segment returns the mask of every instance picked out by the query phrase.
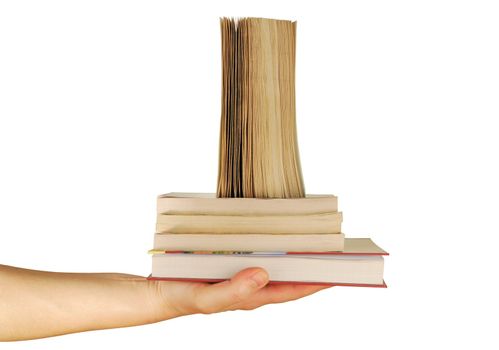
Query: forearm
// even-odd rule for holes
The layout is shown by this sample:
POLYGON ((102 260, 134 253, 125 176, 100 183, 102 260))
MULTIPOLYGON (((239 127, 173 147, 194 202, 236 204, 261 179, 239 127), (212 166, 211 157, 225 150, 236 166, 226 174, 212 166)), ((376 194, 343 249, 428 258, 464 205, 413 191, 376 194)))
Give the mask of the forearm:
POLYGON ((0 341, 32 339, 83 331, 131 326, 155 322, 179 316, 197 313, 210 313, 241 309, 250 310, 269 303, 279 303, 297 299, 325 288, 325 286, 284 284, 268 286, 269 276, 265 270, 255 267, 245 269, 236 274, 229 280, 214 284, 197 282, 149 281, 140 276, 111 273, 58 273, 29 270, 0 265, 0 341))
POLYGON ((0 265, 0 340, 16 340, 37 338, 89 330, 123 327, 155 322, 175 316, 177 316, 165 309, 155 289, 155 284, 147 281, 144 277, 121 274, 67 273, 46 272, 21 269, 0 265))

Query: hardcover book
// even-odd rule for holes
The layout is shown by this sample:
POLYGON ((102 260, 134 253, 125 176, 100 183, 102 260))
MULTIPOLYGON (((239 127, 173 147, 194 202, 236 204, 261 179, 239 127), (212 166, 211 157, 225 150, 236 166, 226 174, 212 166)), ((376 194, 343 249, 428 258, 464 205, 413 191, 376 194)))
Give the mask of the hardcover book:
POLYGON ((384 256, 388 254, 369 239, 347 239, 345 241, 345 248, 344 252, 324 253, 309 253, 305 252, 289 254, 285 252, 162 252, 153 250, 151 279, 168 280, 206 281, 210 282, 226 280, 242 269, 256 266, 264 268, 269 274, 271 281, 275 283, 295 283, 357 286, 386 287, 383 278, 384 256))

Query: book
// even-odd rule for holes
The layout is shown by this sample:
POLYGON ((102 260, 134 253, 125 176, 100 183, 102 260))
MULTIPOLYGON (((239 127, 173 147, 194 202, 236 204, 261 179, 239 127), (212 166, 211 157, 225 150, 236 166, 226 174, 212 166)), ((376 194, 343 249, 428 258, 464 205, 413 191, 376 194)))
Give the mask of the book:
POLYGON ((315 234, 341 233, 342 212, 336 212, 334 213, 328 213, 301 215, 264 215, 246 216, 224 215, 193 215, 159 214, 157 216, 156 233, 185 234, 195 233, 216 234, 315 234))
POLYGON ((282 254, 278 252, 261 252, 257 254, 205 254, 171 253, 153 254, 152 259, 152 268, 151 279, 183 280, 216 281, 229 279, 240 270, 250 267, 263 267, 269 274, 270 280, 274 282, 313 283, 343 285, 354 285, 380 287, 386 286, 383 279, 384 265, 383 255, 388 254, 370 240, 366 239, 349 242, 348 237, 345 244, 348 248, 347 253, 336 252, 335 254, 282 254), (363 245, 357 253, 356 248, 357 242, 363 245))
POLYGON ((305 197, 305 193, 298 148, 296 124, 295 91, 295 67, 296 21, 256 18, 245 18, 237 19, 221 18, 222 50, 222 106, 220 130, 219 165, 217 188, 217 197, 291 198, 305 197))
POLYGON ((283 251, 291 252, 323 252, 340 251, 344 249, 344 233, 330 234, 167 234, 154 234, 154 249, 160 251, 160 250, 183 251, 283 251))
POLYGON ((276 199, 254 198, 217 198, 215 193, 173 193, 162 194, 157 197, 157 214, 186 214, 197 215, 195 214, 210 215, 295 215, 314 214, 338 211, 338 198, 334 195, 314 195, 308 194, 303 198, 276 199))

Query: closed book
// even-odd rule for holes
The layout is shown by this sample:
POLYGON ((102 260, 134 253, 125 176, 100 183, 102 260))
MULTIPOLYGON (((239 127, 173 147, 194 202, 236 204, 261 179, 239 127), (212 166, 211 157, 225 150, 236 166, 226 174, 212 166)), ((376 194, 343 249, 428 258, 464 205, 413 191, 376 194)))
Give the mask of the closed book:
POLYGON ((327 213, 303 215, 254 215, 250 216, 220 215, 193 215, 157 214, 156 233, 196 233, 200 234, 204 233, 209 234, 304 234, 309 233, 314 234, 341 233, 342 212, 336 212, 334 213, 327 213))
POLYGON ((292 254, 284 252, 276 252, 209 254, 175 253, 176 252, 154 254, 152 258, 152 272, 149 279, 209 281, 217 281, 229 279, 240 270, 250 267, 262 267, 268 272, 270 281, 280 283, 297 283, 383 287, 386 286, 383 279, 384 261, 383 256, 388 254, 369 239, 345 239, 345 251, 332 254, 312 254, 308 253, 292 254))
POLYGON ((154 249, 158 250, 205 251, 270 251, 286 251, 291 252, 296 251, 301 252, 305 251, 314 252, 341 251, 344 247, 344 233, 328 234, 176 234, 164 233, 164 234, 154 234, 154 249))
POLYGON ((161 195, 157 197, 157 214, 190 214, 195 215, 199 214, 208 215, 299 215, 335 212, 338 210, 338 201, 336 196, 332 195, 307 195, 303 198, 217 198, 214 193, 186 193, 174 192, 161 195))

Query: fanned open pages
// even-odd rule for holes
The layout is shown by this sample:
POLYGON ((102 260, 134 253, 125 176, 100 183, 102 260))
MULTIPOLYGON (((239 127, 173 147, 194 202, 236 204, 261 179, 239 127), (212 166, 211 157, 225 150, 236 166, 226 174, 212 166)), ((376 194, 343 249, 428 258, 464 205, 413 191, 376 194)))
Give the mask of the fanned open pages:
POLYGON ((291 21, 256 18, 235 19, 221 18, 222 46, 222 106, 217 197, 293 198, 305 197, 305 193, 300 164, 297 137, 295 113, 295 57, 296 23, 291 21))

